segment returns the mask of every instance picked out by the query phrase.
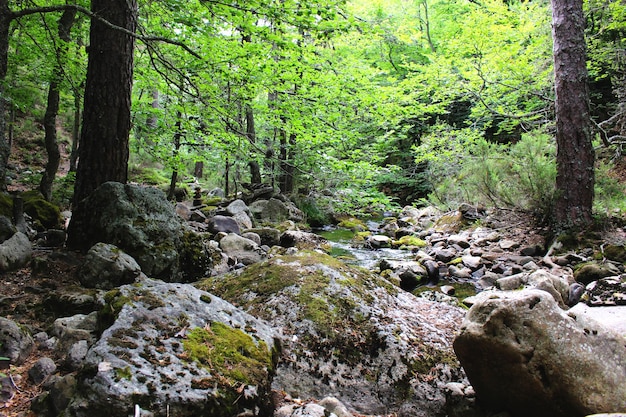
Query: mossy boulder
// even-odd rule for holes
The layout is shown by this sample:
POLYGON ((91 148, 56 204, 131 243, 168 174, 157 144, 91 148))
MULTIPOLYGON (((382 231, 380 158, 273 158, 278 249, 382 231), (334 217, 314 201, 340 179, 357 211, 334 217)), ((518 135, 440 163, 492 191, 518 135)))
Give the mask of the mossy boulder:
POLYGON ((199 281, 196 286, 224 298, 255 316, 266 320, 276 327, 282 328, 284 354, 276 369, 273 388, 301 398, 321 398, 332 395, 361 414, 445 415, 446 398, 442 388, 445 383, 464 378, 451 348, 451 342, 463 316, 461 308, 420 299, 399 289, 381 277, 359 268, 349 266, 327 255, 314 251, 301 251, 293 255, 277 256, 234 273, 199 281))
POLYGON ((211 275, 217 272, 224 272, 228 269, 227 258, 211 240, 208 234, 197 233, 190 230, 185 230, 181 238, 181 243, 179 252, 180 256, 180 282, 191 282, 211 275))
POLYGON ((271 416, 271 383, 278 352, 277 333, 272 327, 219 298, 186 284, 175 284, 145 279, 135 284, 123 286, 106 294, 107 304, 117 311, 107 317, 112 320, 87 355, 83 369, 78 378, 77 393, 63 415, 67 417, 91 416, 95 417, 124 416, 137 405, 154 416, 183 416, 230 417, 244 413, 265 416, 271 416))
POLYGON ((157 188, 111 182, 107 182, 99 187, 88 197, 79 203, 73 214, 68 231, 68 246, 73 249, 86 251, 96 243, 103 242, 115 245, 133 257, 141 267, 142 271, 148 276, 174 282, 178 278, 181 243, 183 232, 182 224, 173 204, 167 201, 165 194, 157 188))
POLYGON ((20 195, 23 200, 24 208, 24 212, 30 216, 35 222, 38 229, 53 229, 60 228, 62 221, 59 207, 47 201, 39 191, 35 190, 24 192, 20 195))
POLYGON ((619 275, 619 270, 613 269, 615 268, 608 264, 602 264, 594 262, 589 262, 578 266, 574 273, 574 277, 576 281, 584 285, 586 285, 590 283, 606 277, 615 275, 619 275))
POLYGON ((626 246, 622 245, 607 244, 604 248, 604 255, 607 259, 618 262, 622 263, 626 263, 626 246))

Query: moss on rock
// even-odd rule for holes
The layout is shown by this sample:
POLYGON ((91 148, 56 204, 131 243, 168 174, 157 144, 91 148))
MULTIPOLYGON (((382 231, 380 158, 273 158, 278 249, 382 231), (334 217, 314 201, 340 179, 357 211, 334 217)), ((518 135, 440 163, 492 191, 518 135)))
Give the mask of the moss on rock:
POLYGON ((268 379, 268 374, 273 368, 272 354, 265 343, 261 341, 255 343, 251 337, 239 329, 235 329, 223 323, 213 322, 210 326, 202 328, 198 327, 191 329, 183 343, 184 349, 189 359, 211 370, 213 374, 226 378, 220 382, 228 387, 237 387, 241 384, 252 385, 264 385, 268 379))
POLYGON ((40 192, 35 190, 33 191, 28 191, 21 194, 24 204, 24 211, 37 222, 40 223, 42 228, 49 229, 60 228, 62 221, 62 219, 59 208, 55 205, 47 201, 40 192))

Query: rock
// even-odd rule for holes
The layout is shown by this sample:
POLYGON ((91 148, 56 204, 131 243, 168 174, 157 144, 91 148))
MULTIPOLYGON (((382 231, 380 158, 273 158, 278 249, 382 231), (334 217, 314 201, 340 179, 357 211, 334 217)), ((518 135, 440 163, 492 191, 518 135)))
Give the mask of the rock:
POLYGON ((80 369, 87 354, 88 353, 89 345, 87 340, 80 340, 73 344, 72 344, 67 353, 65 361, 65 366, 72 371, 80 369))
POLYGON ((45 232, 45 246, 52 247, 62 247, 65 243, 67 236, 66 231, 59 229, 50 229, 45 232))
POLYGON ((216 215, 208 219, 209 231, 212 233, 216 234, 221 232, 226 233, 231 233, 240 234, 240 229, 238 224, 236 220, 231 217, 227 216, 220 215, 216 215))
POLYGON ((612 268, 612 265, 608 264, 600 264, 593 262, 585 264, 579 268, 574 272, 574 277, 576 281, 584 285, 586 285, 594 281, 607 277, 614 275, 618 275, 619 271, 612 268))
POLYGON ((191 217, 191 213, 192 213, 191 209, 187 204, 183 203, 177 203, 175 207, 175 211, 177 215, 181 217, 184 221, 189 221, 191 217))
POLYGON ((89 197, 81 201, 70 222, 68 240, 68 247, 86 251, 97 242, 112 243, 134 258, 146 275, 160 279, 173 280, 177 276, 179 264, 179 250, 182 227, 179 217, 163 192, 155 188, 112 182, 108 182, 98 187, 89 197))
POLYGON ((219 243, 220 247, 224 253, 237 262, 241 262, 245 265, 250 265, 261 261, 266 255, 259 245, 253 241, 245 238, 234 233, 230 233, 221 239, 219 243))
POLYGON ((32 246, 30 241, 26 235, 20 232, 16 232, 12 237, 0 244, 0 272, 16 270, 28 264, 32 257, 32 246))
POLYGON ((223 198, 225 198, 225 192, 223 189, 219 188, 215 188, 207 192, 207 196, 223 198))
POLYGON ((180 273, 178 281, 183 282, 192 282, 204 277, 225 272, 229 269, 228 262, 228 256, 221 251, 217 242, 210 239, 210 234, 201 233, 197 233, 191 230, 185 230, 181 239, 180 262, 180 273))
POLYGON ((491 409, 509 411, 513 416, 560 417, 585 415, 596 412, 607 412, 626 409, 626 387, 623 383, 626 378, 626 349, 622 337, 583 315, 572 317, 561 309, 550 295, 543 291, 530 289, 505 293, 493 293, 474 304, 468 313, 454 342, 454 348, 479 399, 491 409))
POLYGON ((312 251, 299 251, 293 255, 277 256, 234 273, 201 281, 195 285, 214 294, 221 295, 282 330, 283 357, 276 370, 272 388, 300 398, 321 398, 332 396, 360 414, 392 414, 425 417, 445 414, 445 383, 465 381, 450 347, 454 331, 459 326, 464 313, 460 308, 419 298, 401 290, 375 274, 349 266, 327 255, 312 251))
POLYGON ((622 306, 609 306, 593 307, 589 306, 584 303, 578 303, 567 311, 570 316, 577 316, 580 314, 587 316, 626 338, 626 309, 622 306))
POLYGON ((511 250, 519 247, 520 246, 519 242, 511 240, 505 239, 504 239, 499 242, 499 247, 504 250, 511 250))
POLYGON ((338 400, 337 398, 333 397, 326 397, 317 403, 324 408, 326 412, 334 414, 337 417, 353 417, 353 414, 349 412, 345 405, 338 400))
POLYGON ((70 347, 78 341, 85 340, 90 345, 95 343, 98 324, 98 312, 93 312, 87 315, 81 314, 77 314, 73 316, 59 318, 54 321, 52 327, 52 335, 58 338, 59 342, 58 350, 60 354, 65 354, 70 347))
POLYGON ((114 245, 100 242, 91 247, 85 257, 84 262, 78 273, 78 277, 82 285, 89 288, 110 289, 117 287, 121 285, 133 283, 139 276, 141 272, 141 268, 137 262, 129 255, 114 245))
POLYGON ((42 357, 35 362, 28 372, 28 377, 34 384, 38 385, 51 375, 56 372, 57 368, 55 362, 51 358, 47 357, 42 357))
POLYGON ((35 221, 36 227, 39 231, 50 229, 60 229, 62 224, 62 219, 59 208, 45 199, 41 193, 37 190, 22 192, 20 196, 23 200, 23 204, 24 212, 30 216, 35 221))
POLYGON ((198 210, 192 210, 190 214, 189 222, 190 221, 191 222, 203 224, 207 222, 207 217, 202 211, 198 210))
POLYGON ((390 247, 391 245, 392 240, 389 236, 377 234, 368 237, 367 242, 371 248, 376 249, 390 247))
POLYGON ((457 257, 457 251, 452 248, 448 248, 434 247, 433 250, 433 257, 440 262, 447 263, 451 261, 457 257))
POLYGON ((14 235, 17 231, 16 227, 14 226, 9 218, 5 216, 0 216, 0 243, 4 242, 14 235))
POLYGON ((15 322, 0 316, 0 357, 8 358, 11 364, 16 365, 21 365, 29 356, 35 347, 34 339, 22 328, 15 322))
POLYGON ((328 244, 328 241, 324 238, 313 233, 294 230, 288 230, 281 234, 279 242, 280 246, 287 248, 294 247, 300 249, 316 249, 324 245, 328 244))
POLYGON ((239 213, 244 213, 248 215, 252 215, 251 214, 250 210, 244 201, 240 199, 238 199, 233 201, 226 207, 226 211, 229 215, 234 217, 235 216, 239 213))
POLYGON ((257 234, 252 232, 243 232, 241 236, 247 239, 251 240, 261 247, 262 244, 261 237, 257 234))
POLYGON ((261 241, 261 245, 266 245, 270 247, 277 245, 279 245, 281 232, 277 229, 268 227, 264 227, 262 228, 255 228, 249 229, 245 232, 255 233, 260 237, 261 241))
POLYGON ((280 352, 275 340, 279 336, 273 328, 221 299, 186 284, 175 284, 146 279, 136 284, 120 287, 118 292, 110 297, 108 303, 117 307, 111 314, 112 324, 88 353, 83 370, 78 377, 76 393, 63 415, 69 417, 96 417, 125 416, 138 404, 152 415, 185 417, 200 416, 230 417, 254 409, 258 415, 270 415, 270 387, 272 370, 275 366, 273 353, 280 352))
POLYGON ((262 223, 271 223, 276 224, 287 220, 291 220, 297 222, 302 222, 304 218, 303 214, 291 201, 282 201, 277 198, 271 198, 268 200, 258 200, 250 204, 249 208, 254 218, 262 223))
POLYGON ((242 211, 237 213, 233 215, 233 219, 236 221, 239 226, 240 230, 244 230, 249 229, 253 227, 253 223, 249 215, 246 213, 242 211))
POLYGON ((482 259, 481 257, 468 255, 464 255, 461 259, 462 259, 462 263, 467 267, 474 271, 478 269, 482 266, 482 259))

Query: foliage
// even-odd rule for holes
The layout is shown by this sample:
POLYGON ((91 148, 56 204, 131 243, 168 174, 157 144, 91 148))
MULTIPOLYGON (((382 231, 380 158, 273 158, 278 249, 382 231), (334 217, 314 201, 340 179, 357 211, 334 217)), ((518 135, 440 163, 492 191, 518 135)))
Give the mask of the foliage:
POLYGON ((502 207, 514 208, 532 212, 541 220, 547 221, 552 209, 555 197, 555 189, 556 169, 554 156, 555 152, 554 144, 549 136, 538 131, 533 134, 525 134, 518 143, 511 145, 492 144, 482 139, 477 140, 465 155, 454 154, 466 160, 465 164, 452 176, 448 177, 448 181, 442 181, 431 197, 437 203, 453 207, 464 201, 476 204, 487 204, 502 207))

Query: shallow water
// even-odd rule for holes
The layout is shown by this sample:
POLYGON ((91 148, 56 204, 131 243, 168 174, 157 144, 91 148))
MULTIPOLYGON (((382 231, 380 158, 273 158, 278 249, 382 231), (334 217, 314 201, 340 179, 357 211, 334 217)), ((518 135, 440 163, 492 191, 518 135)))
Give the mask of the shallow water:
POLYGON ((360 247, 353 247, 352 240, 356 234, 351 230, 342 228, 335 228, 327 227, 315 232, 325 238, 331 243, 331 251, 330 255, 339 259, 349 264, 360 266, 369 270, 376 270, 381 259, 396 260, 407 260, 414 259, 414 255, 410 251, 387 248, 373 250, 360 247))

